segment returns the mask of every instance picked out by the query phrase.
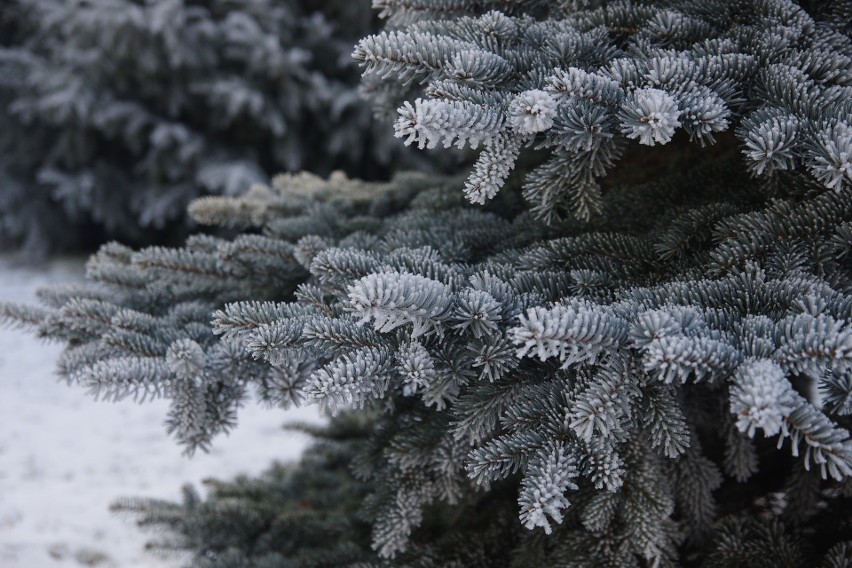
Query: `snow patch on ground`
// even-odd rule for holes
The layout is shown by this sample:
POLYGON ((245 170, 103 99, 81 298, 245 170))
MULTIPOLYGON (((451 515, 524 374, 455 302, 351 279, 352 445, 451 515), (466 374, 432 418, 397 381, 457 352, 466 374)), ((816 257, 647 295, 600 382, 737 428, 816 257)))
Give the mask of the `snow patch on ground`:
MULTIPOLYGON (((131 519, 116 517, 107 508, 118 497, 151 497, 178 500, 181 485, 212 477, 227 479, 241 473, 258 474, 274 460, 289 461, 297 459, 308 441, 303 435, 282 432, 280 425, 291 420, 320 420, 314 407, 287 412, 248 404, 239 414, 240 423, 230 436, 217 438, 210 453, 187 458, 162 427, 168 404, 162 401, 138 405, 128 401, 116 403, 95 402, 81 389, 58 381, 52 370, 62 346, 47 344, 20 330, 0 326, 0 566, 7 568, 58 568, 92 566, 107 568, 161 568, 182 566, 186 560, 162 557, 143 549, 149 535, 136 528, 131 519)), ((0 256, 0 299, 32 303, 37 287, 82 279, 83 259, 60 259, 38 266, 21 266, 8 257, 0 256)))

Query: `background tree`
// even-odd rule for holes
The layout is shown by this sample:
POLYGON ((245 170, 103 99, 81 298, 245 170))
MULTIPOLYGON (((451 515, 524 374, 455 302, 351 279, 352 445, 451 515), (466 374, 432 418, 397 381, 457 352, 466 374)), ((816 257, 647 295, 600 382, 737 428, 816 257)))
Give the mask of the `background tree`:
POLYGON ((353 44, 375 26, 368 6, 361 2, 300 2, 288 0, 238 0, 145 2, 134 0, 13 0, 3 5, 0 59, 0 239, 33 250, 95 244, 117 237, 137 243, 161 241, 180 227, 189 200, 207 193, 233 195, 278 171, 306 169, 326 174, 337 168, 368 179, 387 177, 394 167, 417 161, 392 143, 386 125, 380 126, 359 99, 357 70, 349 58, 353 44))

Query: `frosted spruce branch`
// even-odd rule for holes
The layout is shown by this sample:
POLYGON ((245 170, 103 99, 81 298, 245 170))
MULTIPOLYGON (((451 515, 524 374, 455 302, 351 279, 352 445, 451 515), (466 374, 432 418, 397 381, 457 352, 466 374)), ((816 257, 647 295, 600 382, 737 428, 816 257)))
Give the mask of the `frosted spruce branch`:
MULTIPOLYGON (((643 4, 612 3, 596 8, 574 11, 565 4, 552 8, 546 21, 493 11, 480 16, 458 15, 457 9, 411 10, 407 4, 382 4, 384 16, 403 23, 400 29, 364 38, 353 55, 364 67, 365 78, 425 82, 429 98, 404 101, 394 131, 406 144, 484 147, 464 192, 473 203, 485 203, 504 185, 519 151, 530 147, 551 149, 555 153, 568 152, 575 165, 565 165, 568 175, 550 176, 550 190, 535 189, 540 171, 531 171, 524 189, 538 215, 549 220, 562 207, 583 219, 590 214, 574 189, 606 175, 619 160, 618 146, 632 140, 646 146, 667 145, 680 130, 703 146, 716 143, 716 134, 735 129, 752 173, 769 177, 785 171, 806 172, 827 188, 837 190, 852 183, 849 86, 850 50, 820 51, 821 65, 816 65, 810 50, 834 32, 815 26, 812 19, 791 1, 778 0, 733 5, 725 2, 686 4, 661 2, 653 9, 643 4), (764 31, 781 22, 785 31, 764 31)), ((399 101, 418 89, 385 86, 399 101)))

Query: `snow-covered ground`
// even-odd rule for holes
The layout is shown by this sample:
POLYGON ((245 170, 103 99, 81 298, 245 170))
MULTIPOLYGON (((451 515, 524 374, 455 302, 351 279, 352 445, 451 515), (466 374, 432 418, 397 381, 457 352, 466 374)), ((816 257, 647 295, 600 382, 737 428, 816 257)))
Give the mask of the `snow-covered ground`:
MULTIPOLYGON (((150 535, 140 531, 130 519, 113 516, 107 509, 116 497, 137 496, 177 499, 183 483, 198 483, 207 477, 230 478, 239 473, 259 474, 273 460, 286 461, 298 458, 308 439, 280 430, 280 424, 293 420, 319 420, 314 408, 286 412, 249 405, 240 412, 240 424, 230 436, 217 438, 210 453, 186 458, 162 427, 168 405, 161 401, 139 405, 128 401, 112 404, 92 401, 81 389, 70 387, 56 379, 52 369, 61 346, 42 342, 19 330, 0 327, 0 568, 62 568, 79 566, 158 568, 181 566, 181 559, 160 557, 142 549, 150 535)), ((0 256, 0 299, 32 302, 37 287, 82 278, 82 259, 65 259, 34 267, 16 265, 10 258, 0 256)))

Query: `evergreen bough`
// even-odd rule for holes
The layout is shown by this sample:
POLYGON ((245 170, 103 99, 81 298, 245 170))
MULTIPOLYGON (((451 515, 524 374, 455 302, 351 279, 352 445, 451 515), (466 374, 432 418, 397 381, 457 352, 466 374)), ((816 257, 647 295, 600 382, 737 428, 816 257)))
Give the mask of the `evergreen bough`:
POLYGON ((123 504, 148 523, 169 527, 202 566, 565 566, 852 566, 852 441, 849 434, 852 392, 852 161, 849 2, 798 4, 784 0, 518 3, 377 1, 389 31, 363 39, 355 50, 374 100, 399 108, 397 135, 420 146, 453 145, 482 148, 472 173, 456 179, 403 174, 386 183, 363 183, 342 176, 285 175, 238 198, 209 197, 194 202, 189 211, 198 222, 241 231, 235 238, 193 236, 183 248, 134 250, 110 243, 90 260, 88 285, 42 291, 43 308, 5 304, 4 315, 68 344, 59 366, 63 376, 105 398, 164 396, 173 402, 167 426, 190 453, 235 424, 239 404, 251 389, 271 405, 317 403, 338 415, 295 470, 217 485, 205 502, 190 492, 182 506, 140 500, 123 504), (328 500, 326 478, 347 489, 339 499, 328 500), (304 526, 313 528, 302 549, 292 543, 304 526))

